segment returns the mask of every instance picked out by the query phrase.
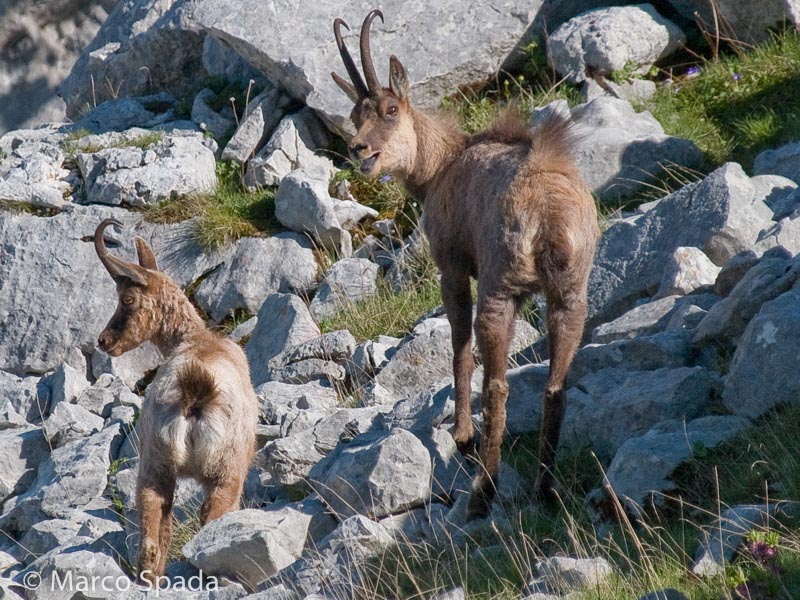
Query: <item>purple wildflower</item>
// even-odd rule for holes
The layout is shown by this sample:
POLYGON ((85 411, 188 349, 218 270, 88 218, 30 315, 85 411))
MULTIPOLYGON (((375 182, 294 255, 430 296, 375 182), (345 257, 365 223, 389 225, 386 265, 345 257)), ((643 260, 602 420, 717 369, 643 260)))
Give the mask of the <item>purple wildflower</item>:
POLYGON ((685 78, 690 78, 695 77, 699 75, 701 70, 700 67, 699 67, 695 65, 688 68, 685 74, 685 78))
POLYGON ((773 546, 765 542, 752 542, 748 544, 748 550, 754 559, 754 560, 763 565, 770 563, 775 558, 776 552, 776 548, 773 546))
POLYGON ((739 81, 742 77, 743 76, 739 73, 734 72, 731 75, 734 81, 739 81))
POLYGON ((393 179, 391 175, 384 175, 379 179, 380 183, 384 183, 383 184, 390 182, 393 179))

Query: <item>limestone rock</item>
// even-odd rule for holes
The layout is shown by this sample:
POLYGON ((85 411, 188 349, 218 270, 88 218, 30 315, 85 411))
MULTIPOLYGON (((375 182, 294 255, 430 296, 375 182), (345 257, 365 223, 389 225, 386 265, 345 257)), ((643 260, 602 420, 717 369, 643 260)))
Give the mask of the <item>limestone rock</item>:
POLYGON ((195 294, 196 301, 216 323, 238 310, 244 310, 248 313, 255 314, 269 295, 275 293, 308 293, 316 284, 317 264, 309 242, 305 236, 293 233, 281 233, 267 238, 245 238, 237 242, 233 256, 202 282, 195 294))
POLYGON ((387 515, 422 504, 427 500, 430 494, 431 460, 428 450, 414 434, 398 428, 387 433, 381 431, 364 434, 339 447, 310 472, 311 484, 323 500, 340 519, 359 514, 375 518, 387 515))
POLYGON ((587 68, 606 75, 625 69, 633 69, 633 73, 644 74, 660 59, 674 52, 685 40, 685 36, 678 26, 663 17, 649 4, 640 4, 632 6, 602 8, 587 11, 569 20, 550 34, 547 39, 547 53, 550 64, 573 84, 581 83, 586 77, 587 68))
POLYGON ((320 331, 302 300, 296 296, 288 294, 271 294, 265 301, 259 310, 257 324, 244 349, 251 367, 251 378, 255 386, 268 380, 269 361, 292 347, 319 336, 320 331))
POLYGON ((322 320, 335 314, 344 307, 374 295, 377 289, 378 265, 366 259, 352 258, 339 260, 327 270, 310 306, 311 313, 318 320, 322 320))
POLYGON ((300 555, 304 546, 310 517, 289 507, 276 510, 265 511, 256 509, 247 509, 231 512, 209 523, 183 547, 183 553, 192 564, 208 574, 231 576, 235 577, 252 587, 295 561, 300 555))

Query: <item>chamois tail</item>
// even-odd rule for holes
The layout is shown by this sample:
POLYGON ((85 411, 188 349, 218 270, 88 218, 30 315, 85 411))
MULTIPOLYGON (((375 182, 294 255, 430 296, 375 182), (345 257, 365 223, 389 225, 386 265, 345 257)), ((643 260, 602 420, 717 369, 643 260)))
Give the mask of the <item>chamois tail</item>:
POLYGON ((552 172, 572 172, 576 169, 572 154, 573 150, 580 136, 576 133, 573 120, 566 116, 553 111, 532 128, 531 152, 529 160, 536 164, 538 170, 552 172))
POLYGON ((181 392, 180 404, 183 416, 187 418, 198 418, 202 415, 204 408, 218 395, 218 388, 213 374, 202 365, 194 361, 190 361, 180 368, 177 377, 181 392))

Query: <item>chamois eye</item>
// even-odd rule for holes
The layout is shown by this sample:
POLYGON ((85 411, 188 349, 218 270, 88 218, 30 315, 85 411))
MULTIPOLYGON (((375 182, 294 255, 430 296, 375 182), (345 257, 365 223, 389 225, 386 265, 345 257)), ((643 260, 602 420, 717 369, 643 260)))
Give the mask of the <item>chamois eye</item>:
POLYGON ((386 112, 388 116, 392 116, 396 115, 398 111, 398 107, 396 105, 392 105, 390 106, 389 106, 386 112))
POLYGON ((134 298, 131 296, 124 296, 122 300, 123 302, 123 304, 128 305, 132 304, 134 302, 134 298))

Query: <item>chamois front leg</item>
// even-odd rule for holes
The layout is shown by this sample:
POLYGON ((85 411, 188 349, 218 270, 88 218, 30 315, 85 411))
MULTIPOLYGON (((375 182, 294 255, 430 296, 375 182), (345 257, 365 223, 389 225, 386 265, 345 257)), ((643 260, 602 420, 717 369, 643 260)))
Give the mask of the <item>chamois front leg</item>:
POLYGON ((506 380, 507 358, 514 317, 515 305, 513 299, 499 295, 480 299, 476 321, 476 335, 484 367, 483 385, 482 389, 483 431, 481 442, 481 464, 467 508, 467 519, 480 518, 489 514, 498 479, 500 460, 500 448, 505 429, 506 417, 506 403, 508 395, 508 385, 506 380))
POLYGON ((460 452, 465 456, 472 456, 474 452, 474 431, 471 407, 471 380, 474 368, 471 344, 472 334, 472 303, 469 274, 442 274, 441 284, 442 298, 451 328, 453 352, 453 366, 456 413, 453 437, 460 452))
POLYGON ((137 506, 140 522, 140 540, 138 562, 138 574, 141 579, 148 581, 152 585, 156 584, 156 578, 163 573, 171 540, 171 514, 175 485, 175 479, 165 476, 157 479, 148 477, 148 470, 143 462, 140 466, 140 479, 137 486, 137 506), (164 529, 164 522, 169 522, 168 526, 164 529))
POLYGON ((568 295, 566 303, 561 297, 548 298, 548 307, 547 312, 550 367, 543 403, 543 414, 540 433, 539 450, 539 470, 536 486, 537 493, 542 500, 549 501, 555 500, 553 486, 556 453, 567 402, 566 389, 566 379, 571 362, 580 342, 587 312, 587 305, 585 295, 578 294, 568 295))

